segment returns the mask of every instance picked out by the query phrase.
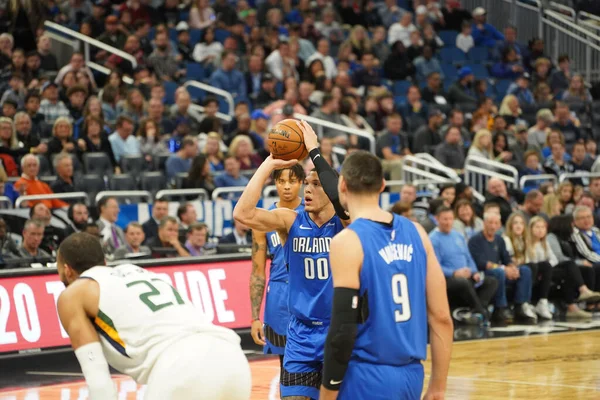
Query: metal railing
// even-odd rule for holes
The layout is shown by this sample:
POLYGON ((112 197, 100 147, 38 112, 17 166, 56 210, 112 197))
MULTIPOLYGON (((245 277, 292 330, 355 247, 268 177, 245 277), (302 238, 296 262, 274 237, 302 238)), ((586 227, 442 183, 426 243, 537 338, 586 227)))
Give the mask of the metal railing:
POLYGON ((464 183, 480 193, 485 193, 487 181, 490 178, 499 178, 512 188, 518 188, 518 172, 516 168, 499 162, 490 160, 477 156, 469 156, 465 161, 464 183))
POLYGON ((89 202, 89 198, 87 193, 83 192, 72 192, 70 193, 59 193, 55 194, 35 195, 27 195, 18 197, 15 202, 15 208, 20 208, 23 203, 28 201, 49 200, 66 200, 83 199, 87 205, 89 202))
POLYGON ((559 176, 559 182, 569 181, 574 180, 580 180, 586 187, 589 183, 589 179, 596 178, 600 177, 600 172, 596 172, 578 171, 573 173, 564 173, 559 176))
POLYGON ((573 8, 566 5, 567 4, 562 4, 554 1, 550 1, 549 4, 548 9, 557 12, 561 14, 566 18, 573 22, 576 20, 576 12, 573 8))
MULTIPOLYGON (((219 112, 216 112, 216 117, 227 123, 231 122, 234 118, 230 115, 219 112)), ((204 113, 204 107, 200 105, 191 103, 189 107, 194 110, 200 113, 204 113)))
POLYGON ((192 87, 209 92, 218 96, 224 97, 228 104, 228 115, 233 117, 234 113, 234 109, 235 105, 233 97, 230 93, 226 91, 212 86, 202 82, 192 80, 190 81, 186 81, 183 85, 183 87, 192 87))
POLYGON ((600 17, 590 13, 583 11, 579 11, 577 21, 578 25, 582 26, 586 28, 595 34, 600 34, 600 17))
POLYGON ((206 190, 198 188, 199 189, 173 189, 161 190, 156 193, 155 199, 158 200, 165 198, 166 199, 170 199, 174 197, 193 196, 197 195, 199 201, 209 200, 210 198, 206 190))
MULTIPOLYGON (((134 70, 138 65, 134 56, 124 51, 106 44, 90 37, 50 21, 46 21, 43 25, 47 28, 56 31, 73 39, 73 48, 77 50, 77 43, 81 41, 84 45, 83 53, 87 66, 109 76, 111 70, 93 61, 90 55, 90 46, 92 46, 116 55, 130 62, 134 70)), ((130 84, 134 81, 129 77, 126 81, 124 77, 123 81, 130 84)), ((53 35, 52 38, 55 39, 57 35, 53 35)))
POLYGON ((238 186, 234 187, 231 187, 217 188, 213 191, 212 196, 212 200, 215 201, 221 199, 223 199, 223 195, 227 195, 228 197, 235 193, 241 193, 245 190, 246 186, 238 186))
POLYGON ((303 114, 295 113, 293 116, 298 119, 306 121, 314 128, 319 138, 323 137, 323 128, 327 128, 343 132, 352 135, 363 137, 369 140, 369 148, 371 153, 376 153, 376 142, 374 136, 363 131, 355 128, 351 128, 344 125, 334 123, 317 118, 309 116, 303 114))
POLYGON ((418 182, 420 186, 425 186, 431 184, 435 185, 439 184, 454 183, 460 182, 460 179, 458 175, 454 170, 443 165, 438 161, 433 162, 424 158, 409 155, 402 158, 402 166, 403 182, 415 183, 418 182))
POLYGON ((0 196, 0 208, 5 209, 11 209, 13 208, 13 204, 11 199, 9 197, 5 196, 0 196))
POLYGON ((144 198, 147 203, 152 203, 152 195, 149 191, 135 190, 129 190, 127 191, 102 191, 97 194, 95 198, 95 202, 96 204, 102 199, 106 197, 113 197, 118 199, 125 198, 123 199, 136 198, 144 198))
POLYGON ((525 175, 520 178, 519 183, 521 189, 524 189, 527 183, 532 182, 539 182, 534 186, 538 187, 542 183, 548 181, 552 181, 555 186, 558 181, 558 177, 553 174, 542 174, 538 175, 525 175))

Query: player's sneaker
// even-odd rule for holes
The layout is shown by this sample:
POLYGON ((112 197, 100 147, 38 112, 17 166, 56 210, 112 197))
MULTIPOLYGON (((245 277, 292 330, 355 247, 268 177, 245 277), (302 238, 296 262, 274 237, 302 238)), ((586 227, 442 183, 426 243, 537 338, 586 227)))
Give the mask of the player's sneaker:
POLYGON ((549 308, 548 301, 547 299, 540 299, 535 307, 535 313, 542 319, 548 320, 552 320, 553 316, 549 308))

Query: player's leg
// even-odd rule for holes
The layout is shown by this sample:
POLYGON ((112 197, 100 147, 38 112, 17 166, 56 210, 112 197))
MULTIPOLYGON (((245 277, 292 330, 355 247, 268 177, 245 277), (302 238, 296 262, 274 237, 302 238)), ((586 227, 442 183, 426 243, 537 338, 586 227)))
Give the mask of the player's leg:
POLYGON ((264 350, 265 354, 276 354, 282 356, 284 353, 286 341, 286 334, 289 321, 289 314, 287 302, 288 296, 287 283, 283 282, 271 281, 268 286, 265 306, 264 323, 265 338, 266 344, 264 350))

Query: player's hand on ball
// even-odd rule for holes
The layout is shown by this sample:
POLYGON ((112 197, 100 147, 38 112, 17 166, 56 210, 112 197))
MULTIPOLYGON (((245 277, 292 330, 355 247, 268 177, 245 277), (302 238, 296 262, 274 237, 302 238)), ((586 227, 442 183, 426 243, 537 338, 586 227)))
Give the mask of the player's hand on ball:
POLYGON ((303 133, 303 138, 306 149, 310 152, 312 150, 318 147, 318 138, 315 132, 311 126, 305 121, 297 121, 296 123, 303 133))
POLYGON ((266 343, 264 339, 264 331, 262 322, 259 320, 254 320, 251 325, 251 335, 254 341, 257 345, 264 346, 266 343))
POLYGON ((291 167, 297 164, 298 160, 294 159, 290 160, 276 159, 271 155, 270 155, 265 159, 265 163, 269 163, 268 164, 271 168, 275 170, 278 169, 282 169, 291 167))

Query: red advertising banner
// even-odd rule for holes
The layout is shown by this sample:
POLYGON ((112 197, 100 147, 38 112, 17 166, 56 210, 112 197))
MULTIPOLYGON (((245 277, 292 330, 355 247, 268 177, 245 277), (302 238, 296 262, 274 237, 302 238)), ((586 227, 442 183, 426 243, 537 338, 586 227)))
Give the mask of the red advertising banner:
MULTIPOLYGON (((0 353, 37 351, 41 349, 70 345, 69 338, 59 322, 56 307, 56 302, 64 287, 55 273, 48 275, 24 276, 9 278, 0 278, 0 353)), ((251 323, 251 315, 248 286, 251 269, 251 260, 160 267, 146 267, 151 271, 158 274, 176 288, 180 294, 190 300, 211 319, 214 324, 232 328, 248 328, 251 323)))

